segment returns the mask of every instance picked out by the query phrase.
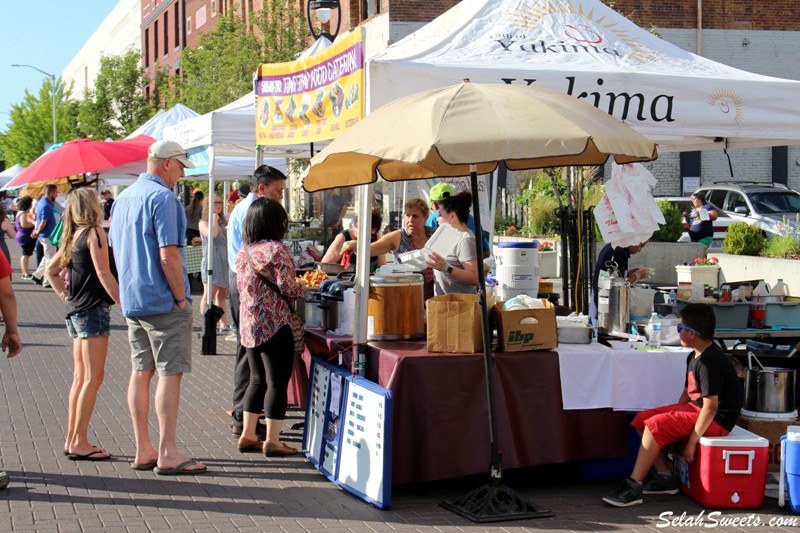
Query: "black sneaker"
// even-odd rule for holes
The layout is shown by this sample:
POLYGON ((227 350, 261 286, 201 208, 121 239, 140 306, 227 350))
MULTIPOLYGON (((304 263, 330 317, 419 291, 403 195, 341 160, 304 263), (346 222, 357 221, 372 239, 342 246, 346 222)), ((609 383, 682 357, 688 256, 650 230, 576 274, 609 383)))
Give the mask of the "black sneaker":
POLYGON ((605 503, 617 507, 626 507, 641 504, 643 503, 642 496, 642 485, 627 477, 614 492, 602 498, 605 503))
MULTIPOLYGON (((233 435, 237 436, 241 436, 243 429, 243 421, 239 413, 238 417, 235 411, 232 416, 231 430, 233 435)), ((256 429, 256 433, 262 440, 266 439, 266 427, 264 419, 259 419, 257 425, 256 429)))
POLYGON ((644 494, 653 495, 664 494, 668 494, 672 495, 676 494, 680 491, 679 486, 679 480, 673 475, 659 475, 654 476, 651 480, 645 482, 642 489, 644 494))

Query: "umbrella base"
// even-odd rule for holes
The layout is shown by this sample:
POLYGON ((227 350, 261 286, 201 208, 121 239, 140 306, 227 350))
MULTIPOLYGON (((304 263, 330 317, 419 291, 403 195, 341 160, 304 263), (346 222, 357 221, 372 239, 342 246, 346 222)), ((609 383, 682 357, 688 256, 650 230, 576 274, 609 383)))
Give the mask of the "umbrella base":
POLYGON ((444 501, 439 504, 449 510, 476 523, 482 523, 528 519, 552 517, 553 513, 529 501, 510 488, 498 482, 493 482, 479 487, 464 495, 449 501, 444 501))

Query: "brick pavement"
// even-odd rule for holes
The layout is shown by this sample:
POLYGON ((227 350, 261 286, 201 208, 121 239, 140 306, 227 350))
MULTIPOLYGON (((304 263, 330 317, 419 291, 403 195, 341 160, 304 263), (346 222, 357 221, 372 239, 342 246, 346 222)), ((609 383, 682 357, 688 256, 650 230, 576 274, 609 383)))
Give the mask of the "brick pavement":
MULTIPOLYGON (((259 454, 239 454, 227 426, 225 411, 230 400, 232 361, 231 355, 199 356, 199 338, 194 338, 194 370, 184 380, 178 432, 182 451, 207 463, 210 473, 198 477, 161 478, 150 472, 135 472, 128 467, 134 450, 125 394, 130 365, 124 321, 116 306, 112 312, 112 333, 105 377, 91 425, 90 439, 113 453, 113 460, 95 463, 68 461, 62 454, 66 417, 66 398, 71 378, 70 342, 63 324, 62 306, 52 291, 20 280, 16 270, 14 286, 18 302, 24 352, 14 360, 0 358, 0 379, 4 407, 0 409, 0 463, 12 478, 9 490, 0 493, 0 531, 313 531, 508 531, 656 531, 662 511, 695 516, 702 510, 684 495, 647 497, 645 505, 619 510, 605 506, 599 499, 615 485, 611 482, 582 483, 571 466, 543 467, 506 473, 506 481, 529 499, 556 514, 552 518, 478 526, 437 506, 440 501, 460 495, 485 480, 476 478, 395 488, 393 509, 383 512, 334 487, 302 457, 267 460, 259 454)), ((757 515, 764 521, 774 516, 791 516, 771 499, 757 515)), ((779 528, 722 527, 720 531, 775 531, 779 528)), ((303 417, 296 408, 289 413, 287 427, 303 417)), ((287 440, 299 444, 301 433, 286 429, 287 440)), ((217 346, 232 353, 232 345, 219 338, 217 346)), ((746 517, 750 512, 724 513, 725 518, 746 517)), ((695 526, 687 525, 666 530, 697 531, 695 526)), ((12 243, 12 260, 17 264, 18 248, 12 243)), ((195 327, 200 328, 200 317, 195 312, 195 327)), ((157 426, 154 415, 151 419, 153 435, 157 426)))

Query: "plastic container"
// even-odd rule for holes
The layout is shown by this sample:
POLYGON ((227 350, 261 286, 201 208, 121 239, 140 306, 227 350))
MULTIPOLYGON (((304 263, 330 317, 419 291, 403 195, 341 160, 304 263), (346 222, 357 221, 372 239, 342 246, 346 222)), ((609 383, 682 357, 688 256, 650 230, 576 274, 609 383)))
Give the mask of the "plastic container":
POLYGON ((770 289, 769 294, 772 297, 777 298, 773 301, 783 302, 788 295, 789 297, 789 290, 788 286, 784 283, 782 278, 779 278, 777 283, 770 289))
POLYGON ((769 302, 764 305, 765 310, 764 319, 764 327, 774 327, 778 326, 785 327, 797 327, 800 323, 800 299, 792 298, 792 301, 784 301, 771 303, 769 302))
POLYGON ((750 328, 760 329, 764 327, 765 313, 765 305, 762 300, 760 295, 756 295, 754 290, 753 302, 751 302, 750 321, 750 328))
POLYGON ((428 240, 425 245, 425 249, 433 251, 446 258, 455 247, 461 237, 461 232, 447 223, 441 223, 435 232, 428 240))
POLYGON ((769 296, 770 292, 769 285, 765 283, 765 282, 762 278, 753 290, 752 297, 754 300, 758 297, 762 297, 762 302, 764 297, 769 296))
MULTIPOLYGON (((717 302, 708 304, 714 309, 716 321, 716 329, 747 329, 752 305, 747 302, 736 302, 724 303, 717 302)), ((679 300, 677 302, 677 311, 680 312, 682 308, 690 302, 679 300)))
MULTIPOLYGON (((729 435, 722 437, 700 437, 694 463, 687 464, 678 454, 674 454, 674 467, 683 492, 705 507, 717 509, 759 509, 763 503, 770 449, 768 440, 736 425, 729 435)), ((681 451, 686 442, 681 442, 675 447, 681 451)))
POLYGON ((497 267, 504 266, 519 266, 538 267, 538 253, 536 243, 532 241, 526 242, 502 242, 497 245, 498 252, 495 258, 497 267))
POLYGON ((653 348, 661 348, 661 329, 662 327, 660 319, 657 313, 653 312, 650 317, 648 324, 648 333, 649 331, 647 346, 653 348))

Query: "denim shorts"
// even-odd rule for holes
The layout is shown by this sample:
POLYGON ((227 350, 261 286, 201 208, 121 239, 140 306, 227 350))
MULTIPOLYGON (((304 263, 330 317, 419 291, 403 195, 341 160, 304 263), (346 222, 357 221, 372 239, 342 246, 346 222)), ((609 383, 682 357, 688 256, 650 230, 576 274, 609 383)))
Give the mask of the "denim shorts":
POLYGON ((80 312, 67 317, 66 324, 69 335, 74 338, 77 337, 84 338, 110 335, 110 313, 108 303, 103 304, 85 311, 80 312))

